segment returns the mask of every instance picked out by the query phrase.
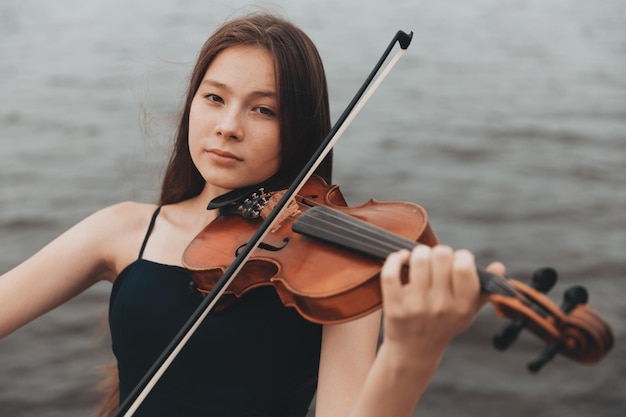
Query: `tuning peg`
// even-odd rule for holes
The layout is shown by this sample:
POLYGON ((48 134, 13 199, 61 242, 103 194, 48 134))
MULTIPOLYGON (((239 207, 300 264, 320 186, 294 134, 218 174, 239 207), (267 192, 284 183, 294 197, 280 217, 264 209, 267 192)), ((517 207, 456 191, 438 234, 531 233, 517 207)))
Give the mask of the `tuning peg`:
POLYGON ((548 362, 554 358, 554 357, 562 347, 562 342, 555 342, 543 351, 540 355, 535 361, 531 362, 527 365, 527 369, 532 373, 536 373, 540 371, 548 362))
MULTIPOLYGON (((507 349, 511 346, 528 322, 528 319, 524 317, 511 324, 506 325, 499 333, 494 336, 492 342, 495 349, 502 351, 507 349)), ((553 268, 547 267, 543 267, 534 271, 530 286, 540 292, 546 293, 552 289, 557 280, 557 273, 553 268)))
POLYGON ((526 325, 528 321, 526 318, 523 318, 518 320, 514 323, 504 326, 501 331, 493 337, 492 341, 494 348, 498 350, 503 351, 509 348, 517 338, 520 333, 526 325))
POLYGON ((577 305, 582 304, 586 304, 588 301, 588 293, 585 287, 579 286, 572 286, 565 291, 564 297, 564 301, 560 309, 566 313, 571 312, 577 305))
POLYGON ((558 276, 556 271, 552 268, 548 267, 544 267, 538 269, 534 271, 532 278, 531 287, 545 294, 551 290, 555 284, 558 276))
MULTIPOLYGON (((562 311, 567 314, 573 310, 578 305, 587 303, 588 299, 588 292, 583 286, 574 286, 567 289, 564 295, 564 300, 561 306, 562 311)), ((563 341, 559 341, 553 343, 545 349, 535 361, 531 362, 527 365, 527 368, 530 372, 535 373, 539 372, 550 360, 552 360, 561 349, 563 345, 563 341)))

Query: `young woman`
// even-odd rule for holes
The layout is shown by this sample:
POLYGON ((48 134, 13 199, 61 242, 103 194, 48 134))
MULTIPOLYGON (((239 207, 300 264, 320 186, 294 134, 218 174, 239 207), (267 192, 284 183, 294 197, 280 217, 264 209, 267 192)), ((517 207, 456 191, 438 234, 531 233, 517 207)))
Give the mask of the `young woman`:
MULTIPOLYGON (((268 181, 278 187, 288 185, 330 128, 328 98, 323 66, 314 45, 304 33, 290 23, 270 15, 255 14, 230 21, 217 30, 203 46, 192 74, 173 152, 167 168, 158 205, 127 202, 103 209, 82 221, 19 266, 0 277, 0 336, 6 335, 71 298, 100 280, 113 282, 109 318, 114 352, 117 358, 119 397, 112 402, 110 412, 127 396, 200 302, 199 294, 189 287, 190 273, 181 264, 182 253, 195 236, 220 213, 205 208, 210 201, 229 192, 268 181)), ((405 251, 391 254, 380 271, 384 306, 384 341, 377 351, 381 312, 342 324, 321 326, 304 321, 294 310, 284 307, 271 287, 253 290, 224 311, 210 314, 134 415, 145 416, 304 416, 316 391, 316 416, 409 416, 429 382, 449 341, 470 324, 481 305, 473 255, 464 250, 455 252, 446 246, 419 247, 411 253, 405 251), (408 261, 410 282, 402 285, 399 274, 408 261)), ((317 172, 330 182, 331 168, 330 158, 317 172)), ((489 270, 503 274, 503 266, 495 263, 489 270)))

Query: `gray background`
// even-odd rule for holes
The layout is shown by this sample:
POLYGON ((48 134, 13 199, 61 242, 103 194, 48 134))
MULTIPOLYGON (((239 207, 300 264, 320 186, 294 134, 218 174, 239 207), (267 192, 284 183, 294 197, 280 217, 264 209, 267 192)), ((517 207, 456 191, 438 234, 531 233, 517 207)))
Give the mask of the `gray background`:
MULTIPOLYGON (((622 416, 626 411, 624 296, 626 201, 626 3, 616 0, 500 0, 359 2, 326 0, 261 3, 291 19, 313 37, 325 62, 330 85, 333 114, 336 119, 398 29, 416 32, 411 47, 336 147, 335 178, 353 205, 371 199, 416 201, 428 209, 431 224, 444 243, 473 250, 482 264, 498 258, 507 264, 511 276, 527 281, 535 268, 551 264, 562 276, 551 296, 558 303, 567 285, 580 284, 590 289, 590 303, 612 323, 618 344, 604 362, 590 368, 559 357, 536 377, 527 373, 524 365, 541 350, 541 343, 526 333, 505 355, 491 349, 490 338, 504 323, 487 305, 472 329, 455 340, 417 411, 421 415, 456 416, 622 416)), ((0 272, 7 271, 73 224, 99 208, 124 200, 154 201, 187 76, 199 47, 220 22, 249 2, 238 1, 4 0, 0 7, 0 272)), ((111 361, 105 319, 110 284, 102 284, 0 341, 0 416, 87 416, 96 400, 97 367, 111 361)))

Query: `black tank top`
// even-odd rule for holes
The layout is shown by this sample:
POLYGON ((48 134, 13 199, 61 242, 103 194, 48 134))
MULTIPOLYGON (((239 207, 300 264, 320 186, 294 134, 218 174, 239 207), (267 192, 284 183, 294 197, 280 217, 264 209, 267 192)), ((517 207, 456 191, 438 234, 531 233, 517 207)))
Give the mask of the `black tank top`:
MULTIPOLYGON (((316 389, 321 337, 321 326, 303 320, 293 309, 284 307, 272 287, 265 287, 250 292, 224 311, 210 313, 136 412, 135 416, 166 417, 304 416, 316 389)), ((182 267, 155 263, 141 257, 159 212, 158 208, 153 216, 137 260, 124 269, 114 283, 110 300, 109 320, 113 350, 118 362, 120 393, 120 401, 124 400, 201 302, 198 292, 190 287, 190 273, 182 267)))

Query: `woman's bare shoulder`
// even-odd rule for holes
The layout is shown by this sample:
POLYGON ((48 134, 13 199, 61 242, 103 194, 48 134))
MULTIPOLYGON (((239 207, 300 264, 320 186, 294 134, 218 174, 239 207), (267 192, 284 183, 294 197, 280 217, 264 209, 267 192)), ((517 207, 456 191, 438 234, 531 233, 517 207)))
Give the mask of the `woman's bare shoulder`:
POLYGON ((120 237, 123 238, 128 235, 133 235, 139 230, 145 230, 147 227, 153 214, 158 206, 151 204, 126 201, 106 207, 95 212, 80 222, 77 226, 88 230, 100 239, 120 237))
POLYGON ((98 281, 105 280, 113 281, 123 268, 135 260, 139 252, 144 235, 156 206, 155 205, 125 202, 102 209, 87 217, 59 236, 33 255, 0 277, 0 305, 2 309, 0 316, 0 336, 7 334, 70 299, 98 281))
POLYGON ((136 226, 140 224, 149 222, 151 218, 158 206, 154 204, 136 202, 132 201, 125 201, 104 208, 91 215, 99 220, 106 221, 115 224, 127 225, 131 227, 136 226))
POLYGON ((92 242, 97 239, 101 259, 105 259, 113 273, 118 273, 128 264, 134 260, 139 252, 143 239, 149 227, 150 221, 158 206, 153 204, 141 203, 130 201, 126 201, 106 207, 92 214, 77 225, 78 234, 90 235, 88 239, 92 242))

